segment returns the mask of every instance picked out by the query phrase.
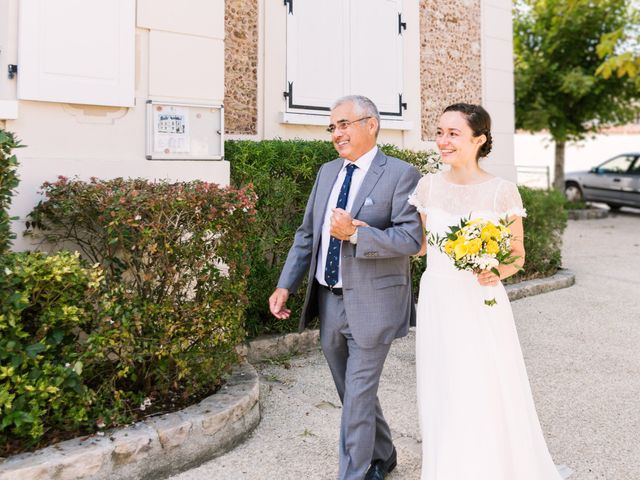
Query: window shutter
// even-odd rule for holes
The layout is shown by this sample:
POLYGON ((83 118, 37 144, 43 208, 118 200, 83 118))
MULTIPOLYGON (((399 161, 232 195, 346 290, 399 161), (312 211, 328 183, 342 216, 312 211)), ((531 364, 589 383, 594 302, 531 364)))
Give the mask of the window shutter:
POLYGON ((348 62, 350 81, 350 93, 364 95, 372 99, 383 116, 398 117, 402 115, 401 103, 403 66, 402 51, 401 4, 400 0, 350 0, 350 29, 348 42, 351 47, 348 62))
POLYGON ((114 106, 134 106, 135 54, 135 0, 21 0, 19 14, 18 62, 19 66, 18 83, 18 99, 114 106))
POLYGON ((343 0, 295 0, 286 6, 287 18, 287 80, 286 91, 287 111, 314 113, 327 113, 333 101, 346 93, 346 70, 345 59, 348 46, 345 21, 345 16, 348 6, 343 0))

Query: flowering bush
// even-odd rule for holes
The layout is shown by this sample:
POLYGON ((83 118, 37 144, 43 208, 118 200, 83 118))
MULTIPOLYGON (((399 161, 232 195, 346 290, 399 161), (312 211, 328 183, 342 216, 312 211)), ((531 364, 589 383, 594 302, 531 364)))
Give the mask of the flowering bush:
POLYGON ((181 405, 211 392, 219 384, 222 374, 235 359, 235 346, 244 339, 244 310, 247 304, 246 281, 249 272, 246 260, 245 238, 253 220, 255 197, 250 189, 221 188, 217 185, 200 182, 182 183, 152 182, 140 179, 81 182, 60 177, 57 182, 43 185, 45 198, 30 214, 29 233, 56 245, 75 245, 92 261, 101 265, 105 273, 105 291, 98 304, 98 314, 89 329, 84 358, 85 375, 97 396, 95 411, 100 412, 98 424, 110 426, 139 415, 152 405, 157 409, 181 405))

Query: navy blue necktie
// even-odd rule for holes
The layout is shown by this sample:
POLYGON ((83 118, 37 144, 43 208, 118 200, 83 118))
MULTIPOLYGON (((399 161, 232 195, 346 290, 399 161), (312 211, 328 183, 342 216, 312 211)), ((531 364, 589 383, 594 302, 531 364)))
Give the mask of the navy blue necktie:
MULTIPOLYGON (((328 286, 333 287, 338 282, 339 272, 339 264, 341 245, 342 241, 332 236, 331 235, 330 239, 325 266, 324 278, 328 286)), ((350 164, 346 166, 346 174, 340 192, 336 206, 337 208, 346 209, 347 203, 353 172, 357 166, 351 162, 350 164)))

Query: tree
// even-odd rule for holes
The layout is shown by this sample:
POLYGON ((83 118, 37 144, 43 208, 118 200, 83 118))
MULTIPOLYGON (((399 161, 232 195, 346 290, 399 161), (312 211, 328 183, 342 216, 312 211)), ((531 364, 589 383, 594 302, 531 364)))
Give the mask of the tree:
POLYGON ((607 79, 595 72, 604 61, 598 56, 597 49, 603 38, 618 31, 625 31, 630 27, 633 16, 627 0, 515 0, 514 19, 515 86, 516 90, 516 127, 532 132, 548 130, 555 143, 555 171, 554 188, 564 189, 564 155, 566 142, 584 139, 588 133, 597 131, 604 126, 625 124, 635 119, 639 111, 638 102, 640 91, 634 81, 628 76, 610 75, 607 79))
POLYGON ((603 61, 596 71, 596 74, 601 76, 606 79, 610 78, 614 74, 620 77, 627 76, 635 80, 636 86, 640 89, 640 11, 634 10, 632 14, 631 28, 625 29, 620 29, 611 33, 603 35, 600 43, 597 48, 597 54, 603 61))

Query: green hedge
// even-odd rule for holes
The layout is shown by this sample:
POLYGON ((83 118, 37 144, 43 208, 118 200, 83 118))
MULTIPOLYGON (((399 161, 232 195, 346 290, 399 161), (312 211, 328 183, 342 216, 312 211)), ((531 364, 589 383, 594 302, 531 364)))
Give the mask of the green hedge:
MULTIPOLYGON (((229 141, 225 143, 225 154, 231 165, 231 182, 236 188, 252 183, 258 196, 256 229, 247 237, 251 274, 248 280, 248 289, 250 301, 247 313, 246 327, 250 337, 265 333, 287 332, 296 330, 306 284, 301 286, 297 294, 290 299, 291 317, 288 321, 277 320, 269 314, 267 300, 275 286, 295 232, 300 223, 317 171, 322 164, 337 157, 331 142, 292 140, 269 140, 260 142, 246 141, 229 141)), ((553 191, 539 191, 521 187, 522 199, 530 215, 524 220, 526 257, 525 272, 517 275, 512 281, 554 274, 561 264, 561 237, 566 225, 566 215, 563 210, 564 201, 561 193, 553 191)), ((412 163, 424 172, 433 171, 437 156, 433 151, 422 152, 400 149, 392 145, 382 145, 383 152, 412 163)), ((414 290, 417 296, 420 277, 425 267, 425 258, 412 258, 412 274, 414 290)))
POLYGON ((526 255, 524 271, 510 278, 511 283, 518 281, 552 275, 561 267, 561 258, 562 236, 567 225, 567 213, 565 209, 565 196, 558 190, 541 190, 520 186, 519 189, 527 215, 523 220, 525 236, 524 243, 526 255))
MULTIPOLYGON (((225 156, 231 166, 231 184, 236 187, 252 184, 258 196, 256 228, 246 239, 248 246, 251 274, 248 280, 248 290, 250 302, 247 312, 246 328, 250 336, 269 333, 296 331, 302 305, 306 284, 301 285, 297 294, 291 297, 288 304, 292 310, 291 318, 285 321, 276 319, 268 312, 268 298, 275 287, 296 230, 301 222, 305 207, 320 165, 338 157, 331 141, 268 140, 258 142, 250 141, 225 141, 225 156)), ((392 145, 382 145, 382 150, 387 154, 409 161, 423 171, 432 170, 435 166, 438 158, 434 151, 418 152, 400 149, 392 145)))

